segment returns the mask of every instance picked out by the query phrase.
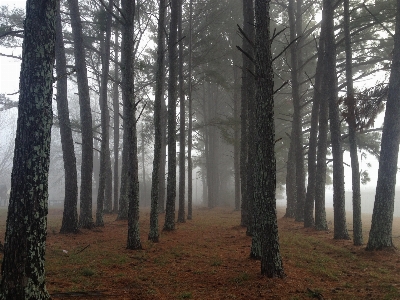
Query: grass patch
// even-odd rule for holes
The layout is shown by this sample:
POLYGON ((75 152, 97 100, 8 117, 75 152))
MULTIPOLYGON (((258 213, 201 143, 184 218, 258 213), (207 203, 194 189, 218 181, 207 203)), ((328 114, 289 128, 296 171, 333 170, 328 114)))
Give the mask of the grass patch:
POLYGON ((95 273, 92 269, 91 269, 85 268, 81 271, 81 275, 88 277, 90 277, 96 274, 95 273))

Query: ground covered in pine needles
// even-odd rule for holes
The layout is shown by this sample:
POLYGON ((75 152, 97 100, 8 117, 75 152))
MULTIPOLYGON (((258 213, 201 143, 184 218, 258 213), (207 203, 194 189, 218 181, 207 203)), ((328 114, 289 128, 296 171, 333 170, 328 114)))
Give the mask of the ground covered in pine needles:
MULTIPOLYGON (((283 218, 284 209, 279 209, 279 228, 281 248, 286 278, 282 279, 269 279, 260 275, 260 262, 249 258, 251 238, 246 236, 244 228, 240 227, 240 212, 227 208, 205 209, 200 207, 194 211, 193 220, 177 225, 175 232, 161 232, 160 242, 156 244, 147 241, 149 218, 148 210, 143 211, 140 218, 143 250, 133 251, 126 249, 127 221, 116 221, 116 215, 105 215, 105 227, 83 230, 77 235, 59 235, 62 213, 62 209, 50 209, 46 255, 47 287, 53 299, 269 299, 400 299, 400 254, 397 250, 380 252, 367 252, 364 247, 354 247, 351 241, 334 241, 332 232, 319 232, 303 228, 302 224, 290 219, 283 218)), ((394 242, 400 242, 400 219, 395 219, 394 242)), ((3 243, 5 226, 5 211, 1 211, 0 236, 3 243)), ((366 236, 370 225, 370 216, 365 216, 364 224, 366 236)), ((163 224, 163 213, 160 217, 160 224, 163 224)), ((349 220, 349 229, 353 226, 349 220)))

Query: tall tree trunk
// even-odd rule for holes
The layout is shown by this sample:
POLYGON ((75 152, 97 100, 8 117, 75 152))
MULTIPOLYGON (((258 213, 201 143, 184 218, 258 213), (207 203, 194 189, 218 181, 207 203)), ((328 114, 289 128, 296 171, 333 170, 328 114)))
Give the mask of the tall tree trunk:
POLYGON ((383 128, 381 146, 378 175, 371 229, 366 250, 378 250, 394 247, 392 239, 392 229, 394 206, 394 201, 396 180, 400 134, 400 123, 398 119, 400 114, 400 0, 397 0, 396 21, 393 54, 391 72, 389 82, 389 89, 383 128))
POLYGON ((142 157, 142 170, 143 186, 143 190, 142 195, 143 205, 147 207, 147 184, 146 177, 145 158, 145 141, 144 126, 142 123, 141 138, 142 157))
POLYGON ((185 102, 184 87, 183 64, 183 47, 182 24, 182 0, 178 0, 180 1, 179 8, 178 30, 179 52, 179 89, 180 109, 180 113, 179 148, 180 149, 179 156, 179 194, 178 196, 179 200, 178 215, 177 222, 181 223, 185 222, 185 102))
POLYGON ((360 180, 356 132, 355 107, 355 103, 353 83, 352 60, 352 54, 350 30, 350 19, 349 0, 344 0, 344 28, 345 40, 346 62, 346 73, 347 95, 348 110, 349 116, 348 115, 349 134, 350 150, 352 173, 353 206, 353 241, 354 245, 358 246, 363 244, 362 224, 361 215, 361 203, 360 180))
MULTIPOLYGON (((322 93, 322 83, 324 60, 325 38, 324 36, 326 31, 325 20, 323 20, 321 24, 321 30, 318 51, 317 55, 318 59, 316 68, 314 88, 313 101, 311 116, 311 124, 309 140, 308 161, 308 181, 304 212, 304 227, 308 228, 314 226, 314 204, 316 196, 317 166, 316 159, 317 159, 318 133, 318 127, 320 111, 320 105, 322 93)), ((320 216, 324 215, 325 211, 320 211, 320 216)), ((319 208, 321 209, 324 204, 320 203, 319 208)), ((320 219, 323 223, 324 221, 320 219)), ((323 228, 326 224, 322 226, 323 228)))
POLYGON ((163 88, 162 100, 161 105, 161 120, 160 118, 161 126, 161 151, 160 164, 159 187, 159 203, 158 207, 159 213, 165 213, 166 193, 166 167, 167 159, 166 161, 167 153, 167 110, 164 95, 165 92, 163 88))
POLYGON ((175 212, 176 190, 176 110, 177 94, 176 96, 177 88, 177 28, 178 24, 180 0, 171 0, 171 10, 170 31, 168 47, 169 51, 169 68, 168 91, 168 166, 167 189, 167 193, 166 210, 165 221, 163 230, 170 231, 175 230, 175 212))
MULTIPOLYGON (((317 148, 317 161, 316 172, 315 195, 315 228, 318 230, 328 230, 326 218, 325 201, 325 195, 326 173, 327 168, 326 163, 328 134, 328 115, 329 111, 328 102, 328 96, 326 95, 327 85, 325 71, 322 81, 322 95, 320 103, 319 120, 319 130, 317 148)), ((319 53, 323 58, 323 69, 326 69, 325 55, 326 41, 327 18, 325 6, 322 13, 321 30, 319 45, 319 53)))
MULTIPOLYGON (((101 76, 100 99, 99 98, 101 115, 101 134, 100 167, 99 178, 97 202, 96 221, 96 226, 104 226, 103 214, 106 190, 107 169, 110 156, 109 139, 109 114, 107 97, 108 91, 108 83, 111 42, 111 32, 112 18, 110 13, 108 12, 105 31, 105 39, 101 48, 102 56, 102 72, 101 76)), ((113 5, 113 0, 109 0, 108 10, 112 11, 113 5)))
MULTIPOLYGON (((114 55, 115 59, 114 68, 114 73, 113 94, 113 99, 114 121, 114 176, 113 174, 114 182, 114 199, 113 212, 118 214, 119 208, 119 190, 120 186, 119 181, 119 153, 120 125, 119 115, 120 111, 119 98, 119 70, 118 59, 119 37, 119 31, 117 26, 114 31, 114 36, 115 40, 114 45, 114 55)), ((119 1, 117 0, 115 4, 119 8, 119 1)))
MULTIPOLYGON (((65 190, 64 207, 62 223, 60 233, 78 233, 78 224, 77 201, 78 197, 77 174, 75 153, 71 127, 69 117, 67 82, 67 72, 65 52, 62 29, 61 17, 58 13, 56 23, 56 43, 55 47, 56 59, 57 89, 57 93, 56 98, 61 140, 62 146, 65 175, 65 190)), ((58 0, 57 5, 57 10, 60 11, 60 3, 58 0)))
POLYGON ((324 2, 324 8, 326 16, 327 27, 326 36, 325 59, 325 77, 326 83, 325 96, 329 103, 329 114, 331 139, 333 162, 333 192, 334 214, 334 239, 349 239, 346 222, 345 203, 344 177, 343 156, 341 141, 340 121, 339 112, 337 90, 336 63, 336 48, 334 28, 334 1, 326 0, 324 2))
POLYGON ((256 145, 256 155, 254 167, 254 227, 253 240, 257 240, 260 242, 261 264, 261 274, 270 277, 281 277, 285 276, 283 269, 279 246, 277 219, 276 210, 276 180, 275 139, 274 116, 273 83, 273 75, 270 34, 269 30, 270 22, 269 10, 270 0, 256 0, 255 5, 256 33, 255 37, 256 69, 256 94, 255 101, 256 135, 254 140, 256 145))
POLYGON ((192 155, 193 121, 192 110, 193 112, 192 105, 192 32, 193 4, 193 0, 189 0, 189 48, 188 77, 188 159, 187 157, 188 163, 188 210, 187 219, 192 221, 192 217, 193 181, 192 174, 193 170, 192 155))
POLYGON ((20 76, 20 89, 17 125, 11 182, 10 202, 7 217, 4 251, 1 272, 1 299, 50 299, 45 283, 45 248, 47 228, 48 194, 48 178, 49 168, 51 131, 53 114, 52 109, 53 71, 55 52, 57 2, 53 0, 39 2, 32 0, 28 0, 26 6, 26 17, 24 23, 24 37, 22 51, 22 60, 20 76))
MULTIPOLYGON (((255 67, 253 62, 249 62, 246 66, 247 75, 246 82, 246 87, 247 91, 246 93, 248 110, 247 147, 247 161, 246 180, 247 178, 246 191, 247 195, 246 198, 248 203, 247 208, 248 222, 246 234, 250 237, 252 235, 254 214, 253 208, 254 180, 253 176, 256 151, 254 140, 254 137, 256 133, 255 106, 255 80, 253 75, 255 72, 255 67)), ((253 1, 246 0, 246 21, 250 24, 247 24, 245 33, 250 41, 254 41, 255 37, 254 18, 254 10, 253 1)), ((252 45, 244 38, 245 46, 245 51, 252 57, 254 57, 254 45, 252 45)))
MULTIPOLYGON (((295 220, 299 222, 305 221, 304 220, 305 185, 304 157, 303 148, 302 122, 301 115, 301 111, 300 80, 300 69, 301 59, 299 62, 299 58, 302 54, 302 50, 301 38, 298 34, 302 34, 301 29, 296 27, 302 26, 301 11, 297 11, 296 17, 301 19, 297 21, 295 17, 294 4, 295 6, 294 0, 289 0, 288 10, 289 12, 290 36, 291 42, 297 38, 300 39, 290 48, 291 60, 292 93, 293 103, 293 121, 292 125, 294 128, 291 142, 294 143, 294 149, 296 165, 296 203, 295 220)), ((298 2, 297 10, 301 10, 301 3, 298 2)))
POLYGON ((79 99, 81 124, 82 138, 82 154, 81 175, 80 198, 80 208, 79 225, 84 228, 92 228, 94 224, 93 222, 92 209, 92 185, 93 163, 93 143, 92 120, 87 72, 85 57, 85 51, 83 41, 82 27, 78 3, 78 0, 68 0, 70 12, 72 33, 73 37, 74 45, 75 67, 77 76, 79 99))
MULTIPOLYGON (((243 52, 242 57, 242 75, 241 98, 241 134, 240 157, 240 166, 241 188, 242 203, 241 204, 241 225, 246 227, 249 225, 248 214, 248 204, 247 181, 248 139, 248 99, 247 90, 248 79, 250 75, 248 69, 252 67, 252 63, 247 56, 243 52)), ((243 30, 247 36, 250 36, 252 29, 254 33, 254 30, 252 27, 254 23, 253 0, 243 0, 243 30)), ((249 48, 249 44, 244 37, 243 40, 242 47, 245 52, 254 50, 249 48)))
POLYGON ((135 250, 142 249, 139 230, 139 191, 138 170, 136 116, 135 118, 136 108, 134 90, 134 24, 135 4, 135 0, 121 0, 121 10, 124 14, 124 24, 122 28, 122 46, 121 51, 122 77, 122 84, 124 113, 124 133, 123 150, 127 153, 126 162, 127 165, 125 177, 121 179, 125 181, 125 195, 128 200, 128 226, 127 249, 135 250))
POLYGON ((160 170, 162 139, 161 115, 162 113, 163 89, 164 79, 164 62, 165 58, 164 49, 164 28, 166 8, 166 0, 159 0, 159 7, 158 29, 157 36, 157 54, 156 77, 155 99, 154 108, 154 119, 155 135, 154 154, 152 180, 151 197, 150 228, 148 239, 154 242, 159 242, 158 217, 158 203, 160 192, 160 170))
POLYGON ((233 93, 233 101, 234 107, 233 111, 234 117, 234 171, 235 203, 235 210, 238 211, 240 210, 240 125, 239 127, 240 114, 239 110, 240 104, 240 90, 239 92, 240 84, 239 71, 237 66, 236 59, 233 65, 234 80, 233 89, 234 89, 233 93))

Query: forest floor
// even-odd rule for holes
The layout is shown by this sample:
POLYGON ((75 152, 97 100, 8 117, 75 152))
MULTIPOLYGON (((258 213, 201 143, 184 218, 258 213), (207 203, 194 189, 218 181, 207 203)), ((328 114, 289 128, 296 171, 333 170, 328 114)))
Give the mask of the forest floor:
MULTIPOLYGON (((61 223, 62 209, 50 209, 46 255, 46 269, 47 287, 53 299, 259 299, 400 299, 400 254, 397 250, 389 251, 367 252, 364 247, 354 247, 351 241, 334 241, 332 231, 320 232, 303 228, 302 224, 283 217, 284 209, 278 208, 280 242, 286 279, 270 279, 260 275, 260 262, 249 258, 251 238, 246 236, 244 228, 240 227, 240 213, 229 208, 195 209, 192 220, 176 226, 175 232, 161 232, 160 243, 154 244, 148 241, 149 212, 145 210, 141 213, 140 225, 143 250, 133 251, 126 249, 127 221, 116 221, 116 215, 105 215, 105 227, 89 230, 83 230, 78 235, 60 235, 59 230, 61 223)), ((400 218, 394 219, 394 242, 400 247, 400 218)), ((0 237, 4 238, 5 222, 5 210, 0 210, 0 237)), ((366 241, 370 224, 370 216, 364 215, 364 237, 366 241)), ((332 227, 332 216, 330 211, 327 218, 332 227)), ((164 217, 162 213, 159 222, 163 225, 164 217)), ((352 227, 350 219, 347 226, 352 227)))

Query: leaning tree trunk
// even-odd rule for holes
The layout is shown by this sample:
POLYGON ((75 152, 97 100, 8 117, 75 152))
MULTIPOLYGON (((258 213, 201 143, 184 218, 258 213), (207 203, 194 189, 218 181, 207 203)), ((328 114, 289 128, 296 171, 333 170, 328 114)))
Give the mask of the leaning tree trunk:
POLYGON ((57 2, 53 0, 43 1, 28 0, 26 6, 26 16, 24 24, 24 38, 22 50, 22 60, 20 76, 20 89, 16 138, 11 179, 11 185, 10 202, 7 217, 4 253, 1 271, 1 299, 50 299, 45 283, 45 248, 47 228, 48 196, 48 175, 49 171, 51 131, 53 115, 52 108, 53 70, 55 55, 55 50, 57 2))
POLYGON ((148 239, 154 242, 159 242, 158 217, 158 203, 160 191, 159 186, 160 176, 160 170, 162 139, 161 116, 162 110, 164 75, 164 62, 165 58, 164 49, 164 37, 165 39, 164 29, 166 6, 165 0, 159 0, 159 13, 157 39, 157 60, 155 97, 154 108, 154 124, 155 132, 154 155, 152 177, 151 198, 150 229, 148 239))
POLYGON ((325 69, 324 71, 326 83, 325 96, 329 103, 329 115, 331 139, 333 163, 333 192, 334 214, 334 239, 349 239, 346 222, 345 203, 344 176, 343 155, 342 148, 339 111, 338 102, 336 69, 336 48, 334 28, 334 6, 333 1, 328 0, 324 0, 324 9, 326 17, 326 22, 327 29, 326 33, 325 62, 325 69))
POLYGON ((350 21, 349 0, 344 0, 344 27, 345 41, 346 63, 346 79, 347 89, 348 117, 349 133, 350 151, 352 174, 353 207, 353 241, 354 245, 358 246, 363 244, 362 224, 361 215, 361 202, 360 179, 356 133, 355 103, 353 83, 352 60, 352 54, 350 30, 350 21))
MULTIPOLYGON (((56 32, 57 36, 56 41, 56 63, 57 85, 57 93, 56 98, 62 148, 65 174, 65 193, 63 217, 60 233, 76 233, 79 231, 78 224, 77 201, 78 197, 77 174, 75 153, 71 127, 69 117, 67 81, 67 72, 65 52, 62 29, 61 17, 59 13, 57 16, 56 32)), ((58 11, 60 5, 59 0, 57 3, 58 11)))
MULTIPOLYGON (((107 16, 105 35, 105 39, 101 48, 102 58, 102 72, 101 76, 100 99, 99 98, 101 115, 101 139, 100 162, 100 166, 98 190, 97 202, 96 221, 96 226, 104 226, 103 213, 105 200, 106 190, 107 171, 110 154, 109 141, 109 114, 107 97, 108 91, 107 87, 108 83, 109 69, 111 33, 112 18, 109 12, 107 16)), ((113 0, 109 0, 108 10, 112 11, 113 5, 113 0)))
POLYGON ((185 222, 185 103, 184 86, 183 63, 183 48, 182 25, 182 0, 180 0, 179 9, 178 30, 179 52, 179 83, 180 115, 179 145, 180 152, 179 153, 179 193, 178 197, 179 201, 178 214, 177 222, 181 223, 185 222))
POLYGON ((394 206, 394 202, 398 157, 400 137, 400 123, 398 119, 400 114, 400 0, 397 0, 396 22, 393 55, 391 71, 389 82, 389 88, 382 137, 378 176, 372 222, 368 243, 366 249, 369 250, 378 250, 394 247, 392 239, 392 229, 394 206))
POLYGON ((260 242, 261 264, 261 274, 270 277, 281 277, 285 276, 283 269, 279 243, 276 209, 276 178, 275 139, 273 85, 273 75, 270 33, 269 29, 270 23, 269 10, 270 0, 256 0, 255 3, 256 34, 255 38, 256 84, 255 110, 256 126, 256 134, 255 138, 256 150, 254 169, 254 223, 253 240, 257 240, 260 242))
POLYGON ((180 0, 171 0, 171 9, 170 30, 168 47, 169 51, 169 68, 168 91, 168 166, 167 189, 167 193, 166 210, 165 221, 163 230, 170 231, 175 230, 175 211, 176 189, 176 105, 177 99, 176 95, 177 85, 177 28, 178 24, 180 0))
POLYGON ((92 228, 94 224, 92 214, 92 185, 93 163, 93 143, 92 120, 87 72, 85 57, 85 52, 83 40, 82 26, 78 4, 78 0, 68 0, 70 10, 71 24, 74 46, 75 66, 77 77, 79 99, 82 137, 82 152, 81 175, 80 198, 80 208, 79 225, 84 228, 92 228))

